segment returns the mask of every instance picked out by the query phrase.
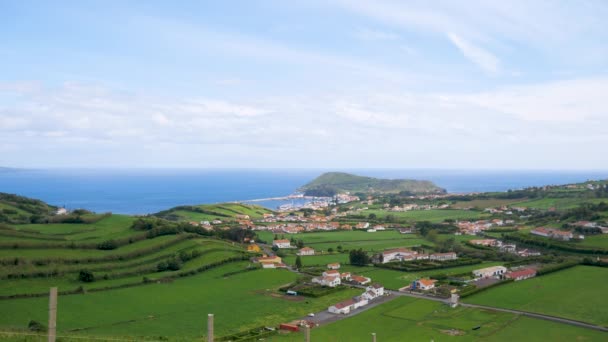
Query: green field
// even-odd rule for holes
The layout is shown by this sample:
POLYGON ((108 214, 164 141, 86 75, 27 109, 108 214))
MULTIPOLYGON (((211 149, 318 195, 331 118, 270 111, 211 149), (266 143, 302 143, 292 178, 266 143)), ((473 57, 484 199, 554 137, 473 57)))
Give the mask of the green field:
POLYGON ((608 269, 588 266, 579 266, 572 268, 527 280, 512 283, 474 295, 465 300, 470 303, 515 309, 540 313, 583 321, 600 325, 608 326, 608 298, 605 294, 605 288, 604 284, 608 283, 608 269))
MULTIPOLYGON (((405 341, 443 341, 447 340, 470 341, 537 341, 541 340, 554 341, 605 341, 606 337, 605 333, 546 321, 523 317, 508 313, 459 307, 452 309, 442 304, 426 300, 406 297, 401 297, 352 317, 311 330, 311 341, 355 341, 370 341, 372 332, 376 333, 378 341, 398 342, 405 341), (478 326, 478 330, 471 329, 478 326)), ((291 333, 281 336, 275 336, 267 341, 302 341, 302 333, 291 333)))
POLYGON ((608 234, 599 234, 597 235, 591 235, 585 236, 585 239, 581 241, 576 243, 577 246, 596 247, 607 249, 608 249, 608 234))
POLYGON ((479 211, 451 209, 436 209, 432 210, 415 210, 403 212, 395 212, 383 210, 367 210, 360 212, 365 215, 375 214, 377 218, 384 219, 386 216, 391 215, 399 220, 412 221, 419 221, 442 222, 447 219, 458 220, 469 220, 467 219, 475 220, 490 216, 489 215, 479 211))
MULTIPOLYGON (((131 288, 79 295, 63 296, 59 297, 58 330, 61 334, 77 332, 82 335, 111 336, 168 336, 188 339, 205 334, 205 322, 207 313, 214 313, 216 336, 223 335, 262 325, 273 325, 327 308, 331 304, 357 294, 361 290, 345 290, 321 298, 296 301, 285 299, 275 291, 279 286, 295 281, 297 274, 283 270, 260 270, 242 273, 226 277, 222 274, 245 268, 246 263, 237 263, 224 266, 190 277, 163 284, 154 284, 131 288)), ((48 306, 46 297, 1 301, 0 328, 5 329, 23 329, 31 319, 45 323, 48 306)))
MULTIPOLYGON (((337 246, 341 245, 344 250, 357 249, 361 248, 368 251, 381 251, 385 249, 401 247, 410 247, 422 245, 426 245, 433 246, 432 242, 420 238, 420 236, 413 234, 401 234, 395 230, 378 231, 374 233, 370 233, 360 230, 352 231, 316 232, 290 235, 288 234, 279 234, 279 236, 283 235, 287 239, 293 238, 297 240, 303 240, 305 245, 313 248, 317 251, 327 251, 329 247, 337 251, 337 246)), ((257 233, 262 240, 272 243, 275 234, 265 231, 257 233)))
POLYGON ((248 215, 252 219, 258 219, 263 217, 263 214, 274 213, 270 210, 261 206, 248 204, 236 203, 222 203, 220 204, 210 204, 191 206, 177 207, 154 215, 167 218, 171 215, 173 219, 192 221, 198 222, 203 221, 212 221, 217 219, 225 221, 228 220, 234 220, 237 215, 248 215))
POLYGON ((136 233, 130 229, 131 225, 136 218, 124 215, 112 215, 112 216, 102 219, 94 223, 88 224, 37 224, 15 225, 14 228, 20 231, 35 232, 43 236, 47 235, 63 237, 66 241, 75 241, 98 242, 105 240, 125 237, 136 233))
POLYGON ((573 197, 575 198, 545 198, 534 200, 512 203, 513 206, 533 208, 546 210, 553 207, 557 210, 570 209, 578 207, 581 203, 592 203, 596 204, 607 200, 603 199, 597 199, 579 198, 573 197))
POLYGON ((452 204, 451 205, 452 208, 456 209, 473 208, 477 208, 482 210, 486 208, 493 208, 511 205, 519 200, 507 199, 475 199, 477 200, 465 201, 459 201, 452 204))

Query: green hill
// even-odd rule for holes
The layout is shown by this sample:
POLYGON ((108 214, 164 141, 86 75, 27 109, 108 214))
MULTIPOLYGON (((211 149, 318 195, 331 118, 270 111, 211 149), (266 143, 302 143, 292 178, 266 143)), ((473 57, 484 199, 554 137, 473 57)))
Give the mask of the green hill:
POLYGON ((58 208, 47 204, 39 200, 6 193, 0 193, 0 223, 31 223, 48 216, 52 215, 58 208))
POLYGON ((415 194, 436 193, 445 193, 444 189, 440 188, 430 181, 405 179, 383 179, 361 176, 339 172, 329 172, 321 175, 298 190, 303 191, 306 195, 315 196, 331 196, 337 193, 351 192, 352 193, 360 192, 365 193, 398 193, 403 192, 415 194))
POLYGON ((154 214, 155 216, 173 221, 180 221, 184 220, 191 221, 211 221, 217 219, 224 221, 232 221, 237 219, 237 215, 247 215, 252 219, 262 218, 264 214, 273 213, 272 211, 261 206, 237 203, 222 203, 218 204, 213 204, 189 206, 179 206, 154 214))

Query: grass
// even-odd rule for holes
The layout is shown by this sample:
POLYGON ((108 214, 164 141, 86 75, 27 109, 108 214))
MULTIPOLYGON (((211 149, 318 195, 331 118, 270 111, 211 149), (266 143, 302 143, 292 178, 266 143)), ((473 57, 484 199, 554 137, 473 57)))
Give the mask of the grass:
POLYGON ((484 209, 487 208, 493 208, 511 205, 519 200, 507 199, 475 199, 477 200, 465 201, 459 201, 452 204, 451 203, 451 207, 455 209, 474 208, 484 209))
MULTIPOLYGON (((324 309, 331 304, 357 294, 361 290, 345 290, 321 298, 292 301, 277 297, 276 288, 296 280, 297 274, 283 270, 261 270, 224 277, 223 274, 244 268, 247 263, 236 263, 223 266, 195 276, 176 280, 165 284, 153 284, 140 287, 69 296, 59 296, 59 307, 58 332, 65 333, 76 331, 80 334, 106 336, 170 336, 174 338, 190 339, 205 334, 205 321, 207 313, 214 313, 216 318, 216 337, 262 325, 273 325, 324 309)), ((2 301, 0 313, 0 326, 4 329, 23 329, 31 319, 42 322, 46 321, 48 303, 45 297, 2 301)))
POLYGON ((605 289, 603 285, 608 282, 608 270, 604 268, 585 266, 578 266, 572 268, 527 280, 512 283, 474 295, 465 300, 470 303, 508 308, 540 313, 573 319, 606 326, 608 325, 608 299, 605 295, 605 289))
POLYGON ((14 228, 18 230, 37 232, 43 235, 60 235, 69 241, 75 241, 98 242, 110 239, 120 238, 139 233, 132 230, 130 228, 135 218, 130 216, 122 215, 112 215, 112 216, 102 219, 94 223, 88 224, 37 224, 15 225, 14 228))
POLYGON ((597 235, 591 235, 585 236, 585 239, 580 242, 576 243, 576 245, 584 246, 589 247, 597 247, 601 248, 608 249, 608 234, 599 234, 597 235))
MULTIPOLYGON (((349 318, 325 325, 311 330, 311 340, 331 342, 338 341, 371 341, 371 333, 375 332, 379 341, 395 342, 406 341, 443 341, 447 340, 470 341, 507 341, 511 340, 534 341, 540 340, 555 341, 605 341, 605 333, 546 321, 523 317, 508 313, 460 307, 452 309, 440 303, 406 297, 401 297, 389 302, 349 318), (458 333, 458 336, 452 336, 450 332, 458 333), (478 330, 471 329, 480 326, 478 330)), ((291 334, 274 336, 266 341, 301 341, 303 337, 301 333, 289 333, 291 334)))
MULTIPOLYGON (((433 245, 432 242, 422 239, 418 235, 410 234, 401 234, 395 230, 378 231, 374 233, 358 230, 351 231, 317 232, 290 235, 285 234, 285 238, 289 239, 292 237, 297 240, 303 240, 305 245, 313 248, 318 251, 326 251, 330 248, 337 250, 338 245, 342 246, 344 250, 357 249, 361 248, 368 251, 381 251, 385 249, 400 247, 409 247, 421 245, 433 245)), ((261 239, 271 243, 275 234, 265 231, 257 233, 261 239)))
POLYGON ((199 212, 180 207, 175 208, 163 213, 163 216, 168 214, 177 215, 180 220, 197 221, 211 221, 218 219, 223 221, 228 220, 234 220, 237 215, 249 215, 251 219, 257 219, 262 218, 264 213, 272 213, 272 211, 266 208, 256 205, 236 203, 224 203, 220 204, 198 205, 193 207, 207 211, 205 212, 199 212))
POLYGON ((470 219, 474 220, 490 216, 489 215, 478 211, 451 209, 436 209, 434 210, 415 210, 403 212, 394 212, 382 210, 366 210, 361 212, 365 215, 375 214, 377 218, 384 219, 387 215, 391 215, 399 220, 416 221, 428 221, 438 223, 448 219, 457 220, 461 220, 470 219))
POLYGON ((578 207, 581 203, 594 203, 596 204, 607 200, 603 199, 575 198, 545 198, 534 200, 513 203, 513 206, 534 208, 539 209, 543 209, 545 210, 553 207, 557 210, 569 209, 578 207))

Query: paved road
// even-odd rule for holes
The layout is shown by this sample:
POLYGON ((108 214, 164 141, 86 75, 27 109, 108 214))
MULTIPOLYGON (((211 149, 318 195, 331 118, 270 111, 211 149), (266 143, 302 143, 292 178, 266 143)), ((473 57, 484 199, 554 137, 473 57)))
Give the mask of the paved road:
MULTIPOLYGON (((326 310, 316 313, 314 317, 304 317, 300 320, 307 320, 322 325, 343 319, 351 317, 365 311, 394 299, 400 296, 405 296, 430 300, 437 301, 444 303, 449 303, 448 299, 440 298, 412 292, 402 292, 390 290, 385 290, 386 296, 376 299, 365 306, 357 309, 348 314, 336 314, 330 313, 326 310)), ((608 332, 608 328, 584 322, 564 318, 518 310, 464 303, 460 302, 459 305, 466 307, 491 310, 515 314, 556 322, 556 323, 567 324, 583 328, 596 330, 604 332, 608 332)), ((359 285, 348 285, 356 288, 365 289, 367 286, 359 285)), ((290 268, 291 271, 299 273, 297 270, 290 268)))
POLYGON ((511 313, 555 322, 560 323, 572 325, 584 328, 608 332, 608 328, 587 323, 569 319, 558 317, 535 313, 524 311, 508 309, 485 306, 473 304, 460 303, 461 306, 466 307, 475 308, 498 311, 511 313))

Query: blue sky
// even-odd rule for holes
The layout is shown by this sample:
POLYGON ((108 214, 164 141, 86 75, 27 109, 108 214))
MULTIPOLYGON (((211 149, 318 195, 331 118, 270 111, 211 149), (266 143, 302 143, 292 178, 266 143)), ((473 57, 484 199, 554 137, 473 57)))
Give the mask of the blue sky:
POLYGON ((603 20, 608 17, 608 4, 604 1, 351 1, 180 1, 177 5, 164 1, 2 1, 0 7, 0 165, 19 167, 251 167, 561 169, 608 169, 608 159, 601 156, 608 139, 608 28, 603 20))

